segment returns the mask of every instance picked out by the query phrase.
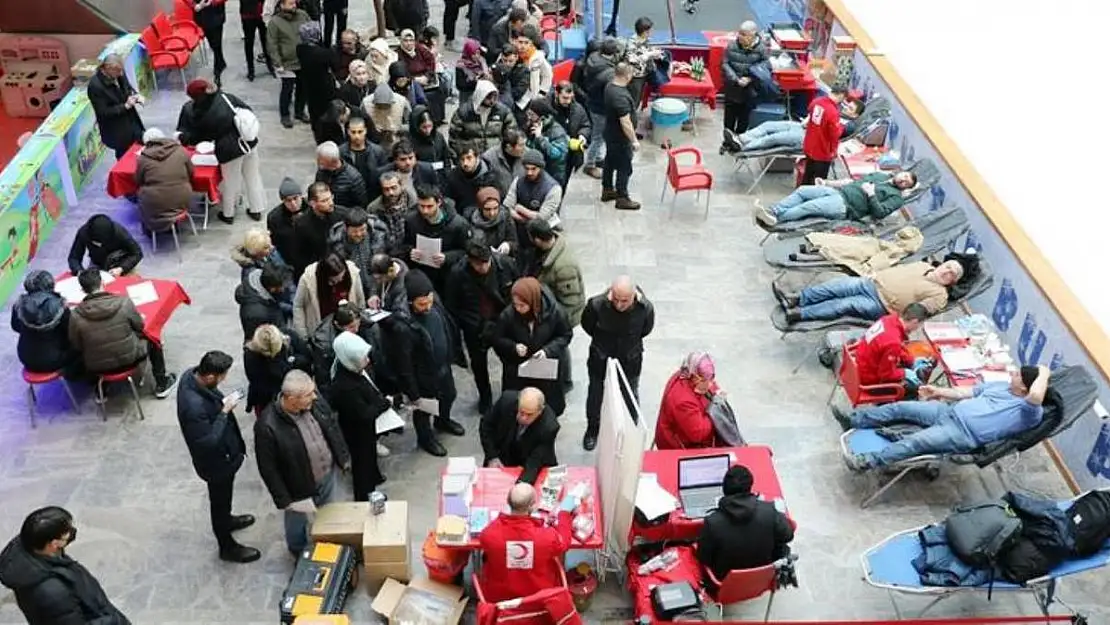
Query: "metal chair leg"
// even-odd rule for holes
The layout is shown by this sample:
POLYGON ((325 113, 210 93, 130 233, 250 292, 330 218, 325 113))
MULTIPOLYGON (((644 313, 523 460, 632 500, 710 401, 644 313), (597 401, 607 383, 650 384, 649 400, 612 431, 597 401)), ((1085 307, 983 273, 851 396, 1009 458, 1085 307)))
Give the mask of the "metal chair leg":
POLYGON ((708 219, 710 209, 711 189, 707 191, 706 207, 705 212, 704 219, 708 219))
POLYGON ((77 402, 70 386, 64 378, 60 378, 61 383, 66 394, 74 408, 75 412, 80 413, 80 408, 77 402))
POLYGON ((195 221, 192 214, 186 211, 187 218, 189 223, 191 227, 192 233, 195 237, 198 234, 195 221))
POLYGON ((179 263, 183 263, 183 257, 181 253, 176 225, 177 224, 171 224, 171 232, 173 239, 176 251, 179 259, 179 263))
POLYGON ((33 385, 28 385, 28 400, 29 414, 32 429, 37 428, 36 417, 36 398, 33 385))
POLYGON ((152 253, 157 253, 157 233, 153 230, 151 230, 152 253))
POLYGON ((893 478, 881 487, 873 494, 860 504, 860 508, 867 508, 915 468, 916 467, 911 466, 906 467, 893 478))
POLYGON ((773 605, 775 595, 775 591, 771 591, 769 597, 766 608, 764 622, 769 622, 769 618, 773 605))
POLYGON ((98 406, 98 409, 101 415, 102 421, 107 422, 107 415, 105 405, 106 400, 104 394, 104 383, 103 379, 98 379, 97 384, 97 393, 96 402, 98 406))
POLYGON ((137 387, 134 381, 133 377, 129 377, 128 382, 139 416, 140 420, 145 420, 145 415, 141 403, 137 387))

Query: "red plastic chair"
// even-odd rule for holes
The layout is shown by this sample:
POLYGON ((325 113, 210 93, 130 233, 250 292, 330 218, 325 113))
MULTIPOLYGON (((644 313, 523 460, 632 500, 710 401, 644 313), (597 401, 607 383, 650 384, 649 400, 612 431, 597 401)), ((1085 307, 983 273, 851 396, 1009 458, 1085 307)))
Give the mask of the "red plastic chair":
POLYGON ((727 605, 755 599, 770 592, 765 612, 764 622, 768 622, 777 586, 777 569, 775 563, 757 568, 731 570, 723 581, 718 580, 711 569, 705 568, 706 573, 716 591, 710 595, 718 605, 720 613, 720 620, 724 620, 724 609, 727 605))
POLYGON ((159 70, 174 69, 178 70, 181 76, 183 85, 187 84, 184 68, 188 66, 191 54, 184 39, 177 37, 172 37, 167 41, 173 46, 167 48, 155 32, 152 26, 148 26, 141 32, 140 37, 150 56, 152 67, 156 73, 159 70))
MULTIPOLYGON (((862 404, 880 404, 901 401, 905 396, 906 390, 902 383, 889 383, 866 385, 861 384, 856 354, 859 344, 858 340, 845 343, 842 348, 841 363, 837 378, 838 385, 843 387, 846 395, 852 407, 862 404)), ((836 385, 832 391, 835 393, 836 385)))
MULTIPOLYGON (((189 213, 187 208, 184 208, 167 230, 162 230, 161 233, 170 232, 172 237, 179 260, 179 262, 183 262, 183 259, 180 248, 177 224, 188 221, 194 236, 197 236, 197 230, 195 222, 191 213, 189 213)), ((157 253, 157 238, 158 232, 152 231, 150 233, 152 245, 152 253, 157 253)))
POLYGON ((679 192, 695 190, 698 194, 698 199, 702 190, 707 191, 707 197, 705 209, 705 218, 709 217, 710 197, 713 184, 713 174, 704 166, 702 154, 696 147, 682 147, 667 150, 668 160, 667 169, 660 201, 663 203, 668 186, 674 191, 670 212, 673 217, 674 206, 679 192), (691 153, 695 158, 695 163, 688 165, 681 165, 678 161, 678 156, 691 153))
POLYGON ((154 17, 151 24, 156 34, 163 43, 173 40, 181 40, 190 51, 195 50, 202 42, 204 35, 200 28, 193 22, 173 22, 169 16, 162 12, 158 12, 154 17))
POLYGON ((556 85, 563 81, 569 81, 574 67, 574 60, 564 60, 554 65, 552 69, 553 80, 553 84, 556 85))
POLYGON ((192 3, 187 0, 174 0, 173 5, 173 19, 175 23, 193 23, 195 26, 195 12, 192 3))
POLYGON ((104 393, 104 385, 108 383, 128 382, 139 416, 140 420, 145 420, 145 415, 143 411, 138 391, 138 386, 135 380, 138 375, 139 385, 143 381, 139 370, 139 365, 130 369, 116 373, 110 374, 105 374, 98 376, 96 391, 96 402, 103 421, 107 421, 107 414, 105 409, 106 399, 104 393))
MULTIPOLYGON (((529 597, 510 599, 498 602, 490 602, 482 589, 478 574, 472 574, 472 583, 479 606, 493 604, 497 608, 510 609, 518 607, 521 603, 525 603, 529 597)), ((512 625, 551 625, 551 618, 546 610, 538 610, 534 612, 520 613, 514 612, 510 617, 506 617, 505 622, 511 621, 512 625)), ((560 571, 560 578, 561 586, 569 591, 569 586, 561 560, 555 559, 556 568, 560 571)))
POLYGON ((36 418, 36 409, 37 400, 34 389, 35 386, 50 383, 56 381, 61 381, 66 394, 77 412, 81 411, 68 383, 63 376, 62 371, 49 372, 45 373, 28 371, 25 368, 22 373, 23 379, 28 386, 29 412, 32 428, 37 427, 36 418))

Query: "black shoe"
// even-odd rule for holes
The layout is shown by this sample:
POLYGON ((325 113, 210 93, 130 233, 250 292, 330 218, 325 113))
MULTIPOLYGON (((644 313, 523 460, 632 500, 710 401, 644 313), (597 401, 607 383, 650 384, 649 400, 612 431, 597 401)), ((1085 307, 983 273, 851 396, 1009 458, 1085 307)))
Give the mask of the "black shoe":
POLYGON ((285 129, 290 129, 294 127, 294 123, 292 118, 288 117, 281 117, 281 124, 285 129))
POLYGON ((568 395, 574 390, 574 385, 573 381, 566 381, 563 385, 564 395, 568 395))
POLYGON ((311 123, 311 120, 306 113, 302 112, 295 115, 295 119, 304 123, 311 123))
POLYGON ((261 556, 261 552, 257 549, 238 544, 236 543, 229 547, 220 550, 219 555, 220 559, 228 562, 241 563, 247 563, 259 560, 261 556))
POLYGON ((771 288, 774 295, 784 310, 789 310, 798 306, 798 297, 786 294, 776 282, 772 280, 771 288))
POLYGON ((247 74, 247 79, 249 82, 253 82, 255 78, 255 73, 251 72, 247 74))
POLYGON ((584 436, 582 444, 584 449, 587 451, 592 451, 597 447, 598 432, 588 429, 584 436))
POLYGON ((786 310, 785 319, 788 324, 794 324, 798 323, 803 320, 800 312, 797 308, 794 308, 786 310))
POLYGON ((447 455, 447 451, 437 439, 433 438, 426 438, 422 439, 418 439, 418 447, 431 455, 438 457, 444 457, 447 455))
POLYGON ((178 379, 176 375, 172 373, 168 373, 164 378, 156 383, 155 392, 156 398, 163 399, 167 397, 171 394, 177 383, 178 379))
POLYGON ((217 88, 218 89, 222 89, 221 73, 215 73, 214 78, 214 83, 217 88))
POLYGON ((239 531, 249 527, 254 524, 256 520, 254 516, 249 514, 242 515, 233 515, 231 519, 231 531, 239 531))
POLYGON ((460 352, 456 354, 453 360, 454 365, 464 369, 468 369, 468 361, 464 353, 460 352))
POLYGON ((275 68, 272 66, 268 66, 268 72, 271 76, 271 77, 276 79, 277 77, 275 68))
POLYGON ((436 418, 434 421, 434 426, 437 431, 444 432, 456 436, 465 436, 465 428, 457 422, 449 418, 445 419, 436 418))
POLYGON ((478 402, 478 411, 481 415, 485 415, 489 410, 492 404, 491 396, 480 396, 478 402))
POLYGON ((830 411, 832 415, 845 432, 853 428, 850 419, 851 415, 841 410, 839 406, 832 404, 830 407, 830 411))
POLYGON ((261 221, 263 217, 263 212, 258 212, 246 211, 249 218, 257 222, 261 221))
POLYGON ((217 218, 224 223, 230 225, 234 225, 234 217, 228 217, 226 216, 221 212, 217 214, 217 218))

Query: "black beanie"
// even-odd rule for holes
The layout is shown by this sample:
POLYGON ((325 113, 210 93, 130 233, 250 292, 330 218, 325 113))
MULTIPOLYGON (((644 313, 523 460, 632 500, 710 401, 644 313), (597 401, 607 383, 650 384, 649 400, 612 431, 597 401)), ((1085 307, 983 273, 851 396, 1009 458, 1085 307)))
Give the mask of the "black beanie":
POLYGON ((1029 389, 1040 375, 1040 371, 1038 367, 1034 366, 1023 366, 1020 370, 1020 376, 1025 387, 1029 389))
POLYGON ((415 299, 428 295, 434 292, 434 287, 431 281, 426 274, 419 270, 412 270, 405 274, 405 286, 407 295, 410 302, 415 299))
POLYGON ((753 476, 749 469, 742 465, 732 466, 726 473, 723 482, 723 491, 724 495, 742 495, 751 493, 754 481, 753 476))
POLYGON ((550 103, 546 99, 540 98, 535 98, 530 101, 527 108, 534 113, 541 117, 549 117, 554 115, 554 110, 550 103))

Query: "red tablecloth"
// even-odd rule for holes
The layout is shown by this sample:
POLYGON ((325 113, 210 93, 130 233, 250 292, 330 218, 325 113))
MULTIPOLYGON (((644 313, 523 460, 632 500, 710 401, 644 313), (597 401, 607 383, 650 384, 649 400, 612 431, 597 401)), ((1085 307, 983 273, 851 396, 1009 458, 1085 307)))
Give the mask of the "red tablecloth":
POLYGON ((674 550, 678 557, 677 561, 667 568, 642 575, 638 574, 638 568, 644 561, 633 551, 626 556, 626 569, 628 573, 627 586, 633 602, 634 615, 653 615, 654 610, 651 600, 651 592, 656 586, 686 581, 701 595, 704 604, 711 600, 702 588, 702 568, 697 559, 695 547, 688 545, 676 545, 667 547, 674 550))
MULTIPOLYGON (((506 508, 508 494, 522 472, 521 468, 479 468, 473 491, 471 508, 487 508, 493 511, 502 511, 506 508)), ((597 550, 605 546, 602 534, 604 530, 596 467, 568 466, 564 492, 581 482, 591 483, 591 497, 590 506, 594 519, 594 532, 584 543, 572 537, 572 548, 597 550)), ((472 535, 467 549, 478 549, 480 546, 477 535, 472 535)), ((537 489, 543 484, 547 471, 543 469, 536 480, 537 489)), ((442 491, 437 496, 440 515, 443 510, 443 502, 442 491)), ((436 490, 442 490, 442 480, 436 490)), ((454 547, 454 545, 440 545, 444 547, 454 547)))
MULTIPOLYGON (((753 491, 768 501, 784 498, 773 462, 771 447, 754 445, 748 447, 680 450, 651 450, 644 452, 641 473, 652 473, 656 475, 659 485, 674 496, 678 497, 678 463, 680 459, 729 453, 733 456, 732 465, 745 465, 752 473, 754 480, 753 491)), ((652 542, 667 540, 696 540, 704 519, 692 519, 685 517, 681 510, 675 510, 667 521, 659 525, 648 527, 640 527, 633 523, 630 537, 652 542)))
POLYGON ((724 83, 722 69, 722 64, 727 47, 731 41, 735 40, 737 35, 736 31, 701 31, 708 43, 708 54, 706 65, 708 71, 719 91, 723 88, 724 83))
MULTIPOLYGON (((144 282, 151 282, 159 298, 155 301, 142 304, 136 308, 144 320, 144 334, 152 341, 161 345, 161 334, 164 327, 176 309, 183 304, 191 304, 191 299, 179 283, 171 280, 151 279, 133 275, 120 277, 103 287, 106 292, 127 297, 127 287, 144 282)), ((56 281, 60 281, 72 275, 67 272, 56 277, 56 281)))
MULTIPOLYGON (((138 188, 135 178, 137 167, 138 152, 141 148, 140 144, 131 148, 124 156, 115 163, 110 171, 107 183, 107 192, 112 197, 120 197, 137 194, 138 188)), ((194 172, 192 182, 193 189, 197 192, 206 194, 211 203, 218 203, 220 199, 219 186, 222 180, 219 166, 194 166, 194 172)), ((191 157, 195 151, 192 147, 185 147, 191 157)))
MULTIPOLYGON (((709 106, 710 109, 715 109, 717 89, 710 76, 706 74, 701 81, 695 80, 689 76, 681 75, 671 77, 670 81, 656 91, 657 97, 668 97, 699 101, 709 106)), ((649 94, 645 89, 645 105, 649 94)))

